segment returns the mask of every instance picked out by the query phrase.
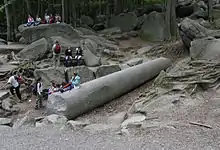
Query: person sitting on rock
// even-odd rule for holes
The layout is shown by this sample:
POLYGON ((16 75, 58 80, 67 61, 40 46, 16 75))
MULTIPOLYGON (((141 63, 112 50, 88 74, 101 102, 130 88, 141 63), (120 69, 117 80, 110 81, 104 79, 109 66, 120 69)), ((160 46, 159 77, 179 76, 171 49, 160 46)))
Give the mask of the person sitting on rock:
POLYGON ((37 15, 36 14, 36 19, 34 25, 37 26, 41 23, 41 18, 37 15))
POLYGON ((66 49, 65 54, 65 66, 68 67, 72 66, 72 50, 70 46, 66 49))
POLYGON ((53 81, 51 81, 51 86, 48 91, 48 95, 53 94, 51 93, 58 92, 59 91, 59 87, 57 87, 56 83, 53 81))
POLYGON ((55 23, 55 17, 51 14, 50 13, 49 23, 51 24, 55 23))
POLYGON ((55 43, 52 48, 53 54, 53 58, 55 70, 60 64, 60 59, 61 49, 61 45, 60 45, 58 40, 56 40, 55 43))
POLYGON ((55 19, 55 23, 59 24, 60 22, 61 24, 61 16, 58 14, 56 14, 55 19))
POLYGON ((34 22, 35 22, 33 18, 29 13, 28 17, 28 21, 26 25, 24 26, 27 27, 28 27, 34 24, 34 22))
POLYGON ((74 72, 73 76, 69 83, 65 85, 61 91, 61 93, 62 93, 69 90, 74 89, 72 88, 76 89, 80 88, 81 79, 79 75, 75 72, 74 72))
POLYGON ((82 48, 81 47, 77 47, 76 49, 76 53, 75 58, 77 62, 77 66, 78 65, 80 64, 80 60, 81 60, 83 55, 82 48))
POLYGON ((44 21, 45 19, 45 24, 49 24, 50 20, 50 16, 46 13, 45 12, 44 21))

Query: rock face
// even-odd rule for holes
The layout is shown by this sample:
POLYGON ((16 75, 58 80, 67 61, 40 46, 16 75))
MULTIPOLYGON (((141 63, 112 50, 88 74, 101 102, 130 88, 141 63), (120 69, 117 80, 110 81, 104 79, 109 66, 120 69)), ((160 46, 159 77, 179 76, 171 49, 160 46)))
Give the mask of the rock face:
MULTIPOLYGON (((35 70, 34 75, 35 73, 35 77, 37 77, 41 76, 43 82, 43 86, 46 88, 50 87, 52 79, 56 81, 56 83, 60 83, 65 82, 65 77, 64 72, 65 68, 64 67, 60 67, 56 70, 53 68, 39 69, 35 70)), ((78 72, 81 77, 81 81, 82 83, 95 79, 95 77, 92 71, 85 66, 76 66, 78 67, 68 68, 67 70, 69 78, 71 78, 74 72, 78 72)))
POLYGON ((45 38, 41 38, 43 39, 40 39, 34 42, 26 47, 21 51, 17 54, 17 56, 23 59, 37 60, 41 60, 41 59, 45 58, 45 57, 49 51, 49 45, 46 39, 45 38))
POLYGON ((190 57, 194 59, 198 59, 215 60, 219 60, 220 58, 220 50, 219 48, 220 44, 220 40, 214 38, 208 37, 206 38, 195 40, 191 43, 190 52, 190 57))
POLYGON ((80 89, 72 90, 67 93, 55 93, 49 96, 47 106, 49 113, 53 112, 54 113, 60 113, 65 115, 68 119, 72 119, 86 112, 104 104, 120 96, 142 84, 159 74, 161 70, 167 69, 171 64, 171 60, 164 58, 159 58, 130 68, 114 73, 110 75, 87 82, 81 85, 80 89), (135 75, 139 78, 134 78, 135 75))
POLYGON ((131 12, 127 13, 124 13, 117 16, 112 17, 110 20, 110 27, 119 27, 123 33, 124 32, 130 31, 132 30, 136 27, 137 23, 137 17, 135 13, 131 12))
POLYGON ((153 12, 149 14, 144 21, 144 24, 142 26, 140 36, 141 34, 142 39, 145 39, 151 41, 163 41, 167 38, 167 34, 166 32, 164 14, 162 13, 153 12))
POLYGON ((86 24, 84 25, 92 26, 94 23, 93 19, 91 17, 83 15, 83 17, 82 15, 80 19, 81 23, 82 24, 86 24))
POLYGON ((78 38, 79 36, 78 34, 71 26, 64 23, 59 23, 61 24, 43 24, 38 26, 24 27, 24 25, 20 25, 18 28, 24 38, 27 43, 31 43, 44 37, 45 39, 49 38, 53 36, 62 36, 68 39, 78 38))

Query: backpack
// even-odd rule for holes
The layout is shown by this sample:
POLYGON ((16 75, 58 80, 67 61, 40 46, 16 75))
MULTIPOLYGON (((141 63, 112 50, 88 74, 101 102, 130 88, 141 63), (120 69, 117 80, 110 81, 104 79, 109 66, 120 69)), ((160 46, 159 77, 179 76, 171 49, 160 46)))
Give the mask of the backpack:
POLYGON ((61 46, 58 44, 56 44, 54 52, 57 54, 60 54, 61 50, 61 46))
POLYGON ((32 92, 36 97, 37 93, 37 82, 35 82, 32 86, 32 92))
POLYGON ((14 76, 15 80, 20 84, 23 84, 24 82, 24 80, 19 76, 14 76))

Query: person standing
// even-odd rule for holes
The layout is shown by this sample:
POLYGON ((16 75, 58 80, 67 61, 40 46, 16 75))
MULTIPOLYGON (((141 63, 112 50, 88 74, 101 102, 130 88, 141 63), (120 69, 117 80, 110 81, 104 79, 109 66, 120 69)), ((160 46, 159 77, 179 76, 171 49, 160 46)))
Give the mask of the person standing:
POLYGON ((61 49, 61 45, 60 45, 58 40, 56 40, 55 43, 52 48, 53 54, 53 59, 55 70, 60 64, 60 59, 61 49))
POLYGON ((17 72, 14 72, 11 77, 10 77, 8 81, 4 87, 8 84, 11 84, 10 91, 10 92, 14 97, 15 93, 14 95, 14 89, 19 100, 19 102, 23 102, 22 101, 20 90, 20 85, 18 81, 18 79, 17 72))
POLYGON ((72 50, 70 46, 66 49, 65 54, 65 66, 68 67, 72 66, 72 58, 73 60, 72 55, 72 50))
POLYGON ((36 87, 37 85, 37 97, 35 109, 38 109, 42 107, 42 99, 43 97, 42 96, 43 88, 41 80, 41 78, 40 76, 37 80, 36 87))

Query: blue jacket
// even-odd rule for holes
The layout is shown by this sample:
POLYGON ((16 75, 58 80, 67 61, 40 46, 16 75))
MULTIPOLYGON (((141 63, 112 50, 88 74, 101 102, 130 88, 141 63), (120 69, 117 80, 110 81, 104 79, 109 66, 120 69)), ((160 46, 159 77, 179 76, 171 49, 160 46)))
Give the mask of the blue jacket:
POLYGON ((81 81, 80 78, 81 77, 77 75, 76 77, 71 80, 73 88, 75 86, 79 86, 81 81))

